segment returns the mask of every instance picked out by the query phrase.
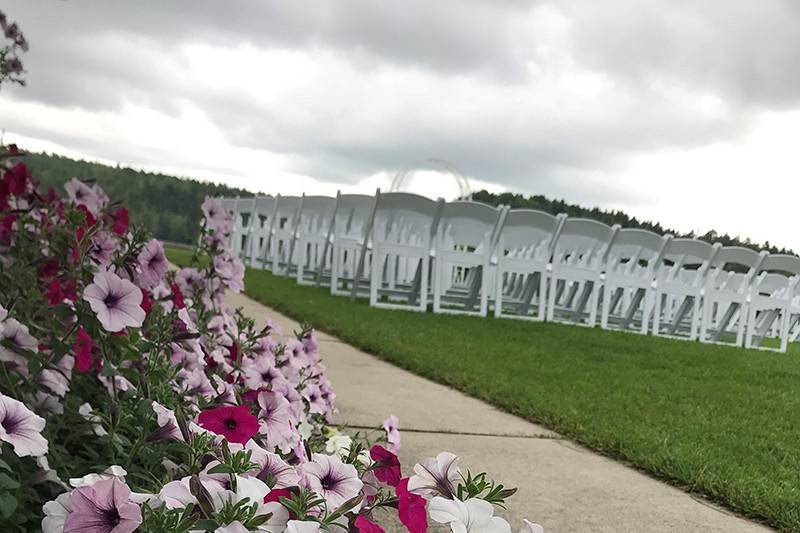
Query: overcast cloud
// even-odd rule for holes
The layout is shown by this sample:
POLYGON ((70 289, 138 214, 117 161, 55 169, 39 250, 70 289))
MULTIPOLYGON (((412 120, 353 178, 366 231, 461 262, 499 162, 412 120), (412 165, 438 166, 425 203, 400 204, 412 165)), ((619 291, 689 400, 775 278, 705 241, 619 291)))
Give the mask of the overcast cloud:
MULTIPOLYGON (((478 187, 557 197, 587 205, 620 209, 685 230, 715 229, 800 249, 793 218, 798 192, 800 121, 800 4, 790 0, 710 0, 696 2, 657 0, 469 1, 404 2, 295 0, 291 2, 211 1, 6 0, 2 7, 25 31, 32 48, 24 59, 29 87, 4 89, 0 97, 0 123, 8 138, 30 147, 218 181, 265 192, 333 194, 337 189, 366 192, 388 184, 395 172, 430 156, 451 161, 478 187)), ((446 179, 416 184, 428 194, 454 192, 446 179)))

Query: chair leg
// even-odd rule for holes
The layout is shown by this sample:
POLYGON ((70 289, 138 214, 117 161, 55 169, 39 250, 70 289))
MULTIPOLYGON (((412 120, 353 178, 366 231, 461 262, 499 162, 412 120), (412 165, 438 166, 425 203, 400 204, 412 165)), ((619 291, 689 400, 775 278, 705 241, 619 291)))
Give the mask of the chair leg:
POLYGON ((427 311, 427 303, 429 279, 429 268, 430 262, 428 257, 423 256, 420 261, 421 266, 420 281, 419 285, 420 289, 419 294, 420 301, 419 306, 420 311, 427 311))
POLYGON ((381 263, 382 253, 377 249, 373 251, 373 259, 371 267, 372 273, 370 277, 370 305, 375 306, 378 301, 378 288, 381 282, 379 264, 381 263))
POLYGON ((640 329, 640 334, 645 335, 647 334, 649 323, 652 305, 652 298, 653 296, 651 291, 645 289, 645 294, 643 302, 643 306, 641 322, 640 329))
POLYGON ((501 317, 502 313, 503 299, 503 276, 504 274, 502 266, 502 260, 499 261, 496 269, 495 288, 495 298, 494 317, 497 318, 501 317))
POLYGON ((440 313, 441 300, 443 269, 443 262, 440 258, 434 259, 433 268, 433 313, 440 313))
POLYGON ((590 308, 589 313, 589 327, 595 327, 597 320, 597 314, 600 294, 603 289, 598 282, 592 280, 592 286, 589 301, 590 308))
MULTIPOLYGON (((745 307, 745 303, 739 303, 739 321, 737 327, 736 345, 741 346, 744 344, 745 323, 749 322, 752 306, 745 307)), ((747 325, 748 336, 752 336, 752 329, 749 323, 747 325)), ((753 308, 752 314, 753 328, 755 324, 755 309, 753 308)), ((750 340, 748 340, 745 345, 750 348, 750 340)), ((731 303, 732 307, 735 304, 731 303)))
POLYGON ((480 299, 480 304, 479 315, 484 318, 487 314, 488 308, 488 298, 489 276, 489 266, 488 262, 483 265, 481 276, 480 299))
POLYGON ((556 295, 557 286, 557 280, 555 276, 551 274, 550 279, 548 294, 548 300, 546 316, 546 321, 554 321, 554 311, 556 295))
POLYGON ((605 290, 605 296, 602 303, 601 324, 601 329, 608 329, 609 316, 610 312, 610 304, 611 298, 608 296, 614 293, 615 289, 612 285, 606 285, 605 290))
POLYGON ((780 320, 780 334, 781 344, 780 349, 781 353, 785 353, 788 347, 789 329, 789 318, 790 313, 788 308, 780 311, 781 315, 780 320))

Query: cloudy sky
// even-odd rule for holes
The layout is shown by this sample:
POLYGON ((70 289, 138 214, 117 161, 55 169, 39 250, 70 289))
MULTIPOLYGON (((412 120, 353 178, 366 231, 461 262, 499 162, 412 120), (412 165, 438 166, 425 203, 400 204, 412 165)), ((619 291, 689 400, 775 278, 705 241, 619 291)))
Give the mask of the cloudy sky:
MULTIPOLYGON (((29 86, 0 91, 0 122, 6 141, 64 154, 233 184, 257 191, 291 193, 369 192, 388 185, 395 173, 431 156, 453 162, 477 188, 545 195, 591 206, 619 209, 684 230, 717 230, 800 249, 795 217, 800 194, 800 2, 793 0, 575 0, 526 2, 519 0, 452 0, 388 2, 373 0, 212 1, 4 0, 2 7, 10 18, 18 21, 32 46, 24 58, 29 86)), ((446 176, 422 173, 407 185, 419 193, 453 195, 456 189, 446 176)))

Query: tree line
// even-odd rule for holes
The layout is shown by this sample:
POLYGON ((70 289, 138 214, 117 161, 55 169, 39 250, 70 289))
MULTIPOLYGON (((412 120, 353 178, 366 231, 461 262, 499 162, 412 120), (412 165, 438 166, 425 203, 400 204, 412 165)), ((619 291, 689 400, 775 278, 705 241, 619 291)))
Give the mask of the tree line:
POLYGON ((722 234, 713 229, 701 234, 694 232, 682 232, 662 226, 660 223, 647 220, 640 220, 619 210, 603 210, 597 207, 589 208, 575 204, 571 204, 559 199, 550 199, 542 195, 533 195, 526 197, 520 194, 508 193, 495 194, 485 190, 481 190, 472 194, 472 200, 495 206, 500 205, 508 205, 512 208, 521 208, 541 210, 554 215, 564 213, 571 217, 587 218, 597 220, 609 225, 618 224, 623 227, 645 229, 661 235, 668 234, 681 238, 695 238, 712 244, 718 242, 725 246, 740 246, 759 251, 765 250, 771 253, 794 254, 793 250, 786 248, 778 248, 767 241, 763 243, 754 242, 749 239, 738 236, 732 236, 726 233, 722 234))

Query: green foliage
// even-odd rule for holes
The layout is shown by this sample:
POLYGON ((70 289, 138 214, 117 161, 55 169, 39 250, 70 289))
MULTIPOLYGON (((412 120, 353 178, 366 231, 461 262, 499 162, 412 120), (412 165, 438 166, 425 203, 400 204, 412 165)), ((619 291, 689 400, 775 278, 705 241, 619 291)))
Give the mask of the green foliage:
POLYGON ((201 216, 200 206, 206 196, 253 196, 249 192, 224 185, 135 170, 130 168, 115 167, 84 161, 79 161, 53 154, 33 153, 25 156, 25 162, 45 187, 54 187, 63 195, 63 185, 73 177, 85 180, 93 180, 103 188, 110 198, 121 202, 130 210, 131 220, 162 240, 183 243, 193 243, 197 238, 201 216))
POLYGON ((485 190, 481 190, 472 194, 472 200, 495 206, 500 205, 508 205, 513 208, 520 208, 541 210, 554 215, 564 213, 571 217, 587 218, 600 221, 609 225, 618 224, 625 228, 637 228, 649 230, 661 235, 669 233, 676 237, 696 238, 711 243, 719 242, 724 246, 738 246, 750 248, 758 251, 765 250, 771 253, 794 254, 792 250, 785 248, 778 248, 767 241, 762 244, 756 243, 747 238, 725 234, 721 234, 714 230, 710 230, 703 234, 697 234, 693 232, 686 233, 664 227, 660 223, 647 220, 642 221, 619 210, 603 210, 597 207, 589 208, 574 204, 569 204, 563 200, 550 199, 542 195, 534 195, 526 197, 520 194, 508 193, 495 194, 485 190))
MULTIPOLYGON (((248 269, 245 278, 246 294, 295 319, 303 319, 353 345, 401 367, 484 400, 504 410, 553 429, 593 449, 628 462, 689 491, 698 492, 737 511, 787 530, 800 531, 800 449, 797 445, 800 367, 798 346, 790 346, 789 353, 782 354, 549 323, 406 312, 372 308, 364 301, 331 296, 328 289, 297 285, 293 279, 275 276, 268 272, 248 269)), ((170 249, 167 254, 173 262, 184 263, 192 254, 170 249)))

